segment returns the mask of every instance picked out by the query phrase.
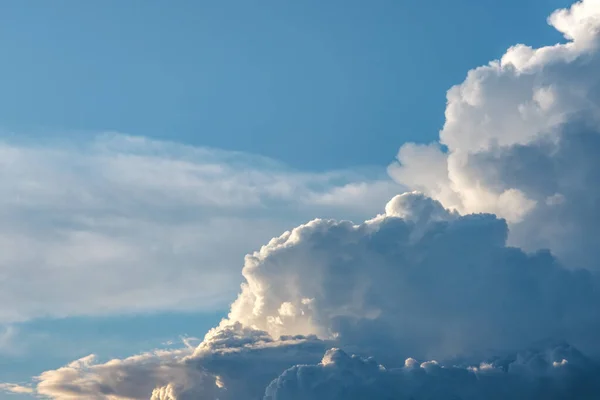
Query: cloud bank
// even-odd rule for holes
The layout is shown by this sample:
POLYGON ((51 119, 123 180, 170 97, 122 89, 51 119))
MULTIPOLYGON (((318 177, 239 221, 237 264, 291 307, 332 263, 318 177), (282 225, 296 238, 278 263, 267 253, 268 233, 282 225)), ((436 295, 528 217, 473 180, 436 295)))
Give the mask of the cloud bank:
POLYGON ((355 399, 471 400, 494 399, 600 399, 600 363, 600 291, 597 236, 598 184, 595 152, 599 152, 600 0, 585 0, 552 14, 548 22, 565 35, 566 43, 538 49, 514 45, 500 60, 470 71, 465 82, 448 91, 447 120, 438 143, 427 145, 405 144, 399 151, 398 162, 390 167, 390 174, 399 182, 415 191, 396 196, 386 204, 384 213, 360 223, 318 218, 283 233, 246 257, 243 269, 244 283, 226 318, 206 335, 199 347, 149 353, 122 360, 95 362, 91 356, 40 375, 29 385, 6 387, 56 399, 248 400, 355 399))
POLYGON ((295 171, 271 160, 246 154, 191 147, 116 134, 104 134, 84 143, 70 144, 54 142, 39 144, 0 142, 0 269, 0 324, 40 317, 110 314, 127 312, 226 308, 239 283, 239 261, 246 253, 278 233, 316 213, 333 216, 341 212, 370 215, 373 203, 383 202, 396 191, 396 184, 367 172, 353 171, 334 171, 322 173, 307 173, 295 171))
POLYGON ((546 351, 529 351, 512 355, 473 367, 452 366, 444 367, 434 361, 420 363, 410 357, 401 368, 387 369, 374 360, 351 356, 338 349, 329 349, 319 364, 295 366, 287 370, 268 386, 263 400, 394 399, 399 400, 422 399, 499 399, 573 399, 594 398, 590 395, 600 393, 600 385, 597 380, 600 369, 575 350, 564 344, 546 351))
POLYGON ((597 395, 593 377, 579 377, 577 370, 596 372, 596 364, 568 345, 555 345, 552 340, 561 338, 591 354, 600 354, 600 345, 595 334, 600 330, 598 276, 586 270, 574 271, 564 268, 547 252, 530 254, 506 245, 507 223, 490 214, 458 215, 443 208, 440 203, 417 193, 407 193, 390 200, 384 213, 357 226, 347 221, 314 220, 285 233, 246 258, 243 273, 246 281, 226 320, 208 333, 199 347, 178 352, 161 351, 96 365, 91 356, 54 371, 47 371, 37 378, 36 393, 58 399, 84 398, 97 399, 276 399, 347 398, 349 392, 364 399, 368 392, 379 398, 410 398, 444 398, 448 385, 460 396, 467 392, 479 399, 510 382, 518 398, 547 393, 538 387, 549 379, 558 389, 584 378, 597 395), (526 348, 541 341, 547 342, 529 364, 539 369, 532 378, 520 376, 521 355, 508 363, 499 361, 488 368, 490 356, 526 348), (410 357, 432 361, 413 371, 403 366, 410 357), (353 358, 340 351, 326 351, 335 346, 357 354, 353 358), (372 355, 386 367, 362 359, 372 355), (433 385, 439 389, 422 389, 433 385))

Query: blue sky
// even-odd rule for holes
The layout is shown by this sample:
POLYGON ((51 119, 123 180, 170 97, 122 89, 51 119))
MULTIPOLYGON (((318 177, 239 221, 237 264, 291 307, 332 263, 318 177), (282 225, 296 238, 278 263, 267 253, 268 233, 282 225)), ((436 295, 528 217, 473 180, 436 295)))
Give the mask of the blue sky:
MULTIPOLYGON (((243 256, 286 229, 317 216, 359 219, 374 215, 399 188, 387 182, 385 169, 404 142, 427 143, 436 140, 444 121, 446 90, 465 79, 467 70, 500 57, 512 44, 525 43, 536 47, 563 41, 561 34, 547 26, 546 16, 572 2, 555 0, 361 1, 228 1, 55 1, 34 3, 10 0, 1 4, 0 39, 2 88, 0 92, 0 140, 20 155, 23 169, 7 169, 5 193, 17 193, 11 179, 40 177, 50 188, 18 188, 23 203, 1 212, 11 228, 21 233, 92 232, 71 228, 91 219, 103 236, 73 236, 56 252, 42 239, 22 244, 24 250, 40 245, 38 259, 25 250, 15 256, 17 266, 49 260, 67 250, 74 252, 52 264, 52 268, 86 260, 86 244, 95 243, 102 249, 110 248, 109 264, 123 266, 106 280, 108 297, 133 276, 153 276, 144 305, 136 306, 134 297, 109 304, 95 298, 81 302, 76 292, 70 299, 59 289, 45 294, 68 299, 55 304, 56 312, 38 305, 49 299, 30 291, 38 286, 23 286, 23 307, 3 314, 6 341, 0 340, 0 381, 18 382, 93 352, 106 360, 161 346, 184 335, 201 336, 225 314, 239 287, 243 256), (108 195, 103 205, 84 205, 79 219, 63 217, 74 205, 53 190, 73 184, 70 201, 80 192, 108 195), (181 296, 161 293, 161 282, 202 282, 203 287, 181 289, 181 296), (154 181, 137 187, 149 165, 158 165, 154 181), (187 229, 197 236, 160 241, 160 236, 187 229), (189 167, 179 161, 191 162, 195 174, 206 173, 206 181, 190 183, 189 167), (227 255, 221 263, 203 250, 211 247, 227 255), (202 230, 207 219, 224 231, 217 234, 202 230), (136 227, 114 221, 136 213, 136 227), (148 266, 156 261, 152 274, 135 269, 139 261, 148 266), (104 239, 112 234, 130 247, 118 247, 104 239), (231 204, 208 197, 221 189, 231 204), (206 266, 210 273, 194 276, 195 264, 206 266), (151 256, 142 259, 133 249, 150 249, 151 256), (215 185, 227 177, 236 189, 215 185), (183 269, 176 273, 160 271, 160 265, 183 269), (206 197, 194 202, 190 186, 206 197), (211 162, 205 162, 204 148, 211 148, 211 162), (133 144, 122 134, 143 138, 133 144), (117 138, 100 136, 105 132, 118 132, 117 138), (248 174, 222 175, 230 170, 248 174), (160 189, 170 183, 168 194, 160 189)), ((101 255, 90 271, 104 268, 101 255)))
POLYGON ((52 133, 114 131, 193 144, 255 153, 278 159, 298 168, 315 170, 363 165, 386 165, 395 155, 396 147, 407 141, 433 141, 444 121, 445 90, 464 79, 467 70, 500 56, 506 48, 521 41, 536 46, 561 41, 560 34, 546 26, 545 18, 552 10, 569 5, 567 0, 447 1, 438 0, 426 2, 385 0, 367 4, 363 1, 271 1, 258 5, 242 1, 178 1, 176 6, 160 1, 126 1, 78 2, 59 0, 34 5, 14 0, 3 3, 0 42, 4 61, 0 67, 4 87, 0 96, 0 124, 6 131, 37 137, 52 133))

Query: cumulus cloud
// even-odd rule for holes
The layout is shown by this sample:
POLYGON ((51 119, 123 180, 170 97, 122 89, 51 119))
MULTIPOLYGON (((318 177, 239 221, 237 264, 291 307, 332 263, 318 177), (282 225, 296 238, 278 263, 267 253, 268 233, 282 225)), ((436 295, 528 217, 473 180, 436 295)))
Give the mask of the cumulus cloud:
POLYGON ((597 222, 600 199, 600 166, 597 155, 600 145, 600 8, 597 0, 584 0, 567 9, 556 11, 547 21, 566 37, 565 43, 539 48, 532 48, 521 44, 512 47, 498 60, 469 72, 465 81, 449 90, 447 96, 446 122, 440 133, 440 142, 427 145, 407 144, 400 149, 397 163, 390 166, 390 174, 399 182, 439 200, 444 206, 463 213, 491 212, 511 222, 510 243, 530 250, 549 248, 566 264, 573 268, 597 269, 598 248, 595 239, 600 233, 597 222))
POLYGON ((546 251, 528 255, 519 249, 504 246, 508 231, 506 222, 488 214, 459 216, 444 209, 440 203, 417 193, 406 193, 391 200, 386 207, 386 213, 358 225, 346 221, 314 220, 285 233, 246 258, 243 274, 246 280, 239 298, 233 303, 229 319, 269 332, 275 336, 300 333, 336 338, 341 343, 359 348, 388 362, 405 357, 435 358, 499 348, 520 348, 545 337, 561 337, 586 348, 597 347, 589 333, 600 328, 596 308, 600 303, 596 287, 597 277, 585 271, 571 272, 565 269, 546 251))
POLYGON ((397 184, 366 171, 333 171, 321 173, 306 173, 293 170, 272 160, 246 154, 199 148, 115 134, 104 134, 84 143, 68 144, 53 142, 42 144, 0 143, 0 271, 0 324, 42 316, 56 317, 137 311, 174 310, 226 307, 239 282, 239 260, 248 252, 281 231, 317 214, 332 215, 343 213, 370 215, 372 207, 379 207, 395 192, 397 184))
MULTIPOLYGON (((597 277, 590 272, 565 270, 548 252, 528 254, 517 248, 506 247, 507 223, 489 214, 459 216, 419 193, 407 193, 390 200, 385 213, 358 225, 346 221, 314 220, 283 234, 247 257, 243 272, 246 282, 227 319, 207 334, 199 346, 179 353, 166 351, 98 364, 87 358, 38 377, 37 393, 59 400, 79 396, 92 399, 259 399, 268 386, 266 399, 292 398, 290 375, 305 376, 319 388, 319 373, 296 371, 294 365, 317 365, 326 349, 336 346, 357 354, 351 363, 363 374, 361 357, 374 356, 390 369, 401 368, 401 361, 409 357, 438 360, 441 366, 451 366, 459 358, 463 363, 483 359, 485 355, 525 348, 534 342, 546 339, 565 339, 588 352, 599 354, 596 333, 600 328, 600 318, 596 310, 600 305, 597 277), (276 382, 269 383, 290 367, 276 382)), ((435 378, 423 378, 416 371, 399 390, 407 396, 419 393, 423 385, 438 384, 435 378)), ((376 396, 393 390, 371 385, 372 377, 366 377, 363 383, 358 379, 349 379, 362 388, 347 389, 359 394, 377 387, 376 396)), ((345 398, 344 383, 316 393, 314 398, 345 398)), ((476 373, 464 369, 444 376, 439 390, 463 376, 476 373)), ((555 356, 547 361, 554 369, 577 357, 555 356)), ((317 368, 338 362, 340 356, 330 352, 317 368)), ((363 368, 379 370, 377 365, 370 362, 363 368)), ((311 398, 309 391, 296 398, 311 398)), ((436 364, 426 363, 424 368, 437 368, 436 364)), ((529 393, 529 385, 518 394, 529 393)))
MULTIPOLYGON (((399 399, 600 399, 600 341, 600 291, 596 217, 600 197, 596 153, 600 148, 598 140, 600 1, 585 0, 552 14, 548 22, 565 35, 566 43, 537 49, 514 45, 500 60, 470 71, 465 82, 448 91, 447 121, 436 144, 403 146, 389 174, 412 190, 389 200, 383 213, 361 223, 319 218, 287 231, 245 257, 242 287, 227 316, 196 348, 154 352, 101 364, 90 356, 36 377, 32 387, 36 394, 54 399, 144 400, 204 400, 399 399)), ((289 192, 289 187, 266 175, 242 174, 247 179, 259 179, 265 191, 246 190, 234 204, 241 209, 253 205, 253 193, 259 203, 289 192)), ((294 192, 294 198, 343 207, 344 201, 332 201, 336 194, 360 194, 361 183, 333 187, 294 192)), ((176 180, 164 175, 165 185, 175 185, 174 193, 190 186, 188 173, 176 180)), ((115 180, 125 179, 127 188, 136 186, 140 175, 115 174, 115 180)), ((201 196, 185 196, 186 201, 209 201, 201 196)))

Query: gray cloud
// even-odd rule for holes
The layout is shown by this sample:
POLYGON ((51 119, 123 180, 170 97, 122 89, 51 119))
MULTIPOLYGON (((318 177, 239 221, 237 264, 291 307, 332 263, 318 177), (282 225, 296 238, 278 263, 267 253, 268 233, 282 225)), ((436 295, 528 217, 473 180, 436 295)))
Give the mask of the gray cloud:
POLYGON ((264 400, 323 400, 348 399, 442 400, 451 399, 472 400, 485 399, 490 400, 513 399, 517 400, 546 399, 594 399, 600 395, 600 385, 598 381, 600 366, 585 358, 581 353, 566 344, 553 348, 531 350, 480 364, 474 367, 450 366, 445 367, 434 361, 420 363, 413 359, 407 359, 403 368, 387 369, 374 360, 351 356, 338 349, 329 350, 319 364, 296 366, 287 370, 267 387, 264 400))

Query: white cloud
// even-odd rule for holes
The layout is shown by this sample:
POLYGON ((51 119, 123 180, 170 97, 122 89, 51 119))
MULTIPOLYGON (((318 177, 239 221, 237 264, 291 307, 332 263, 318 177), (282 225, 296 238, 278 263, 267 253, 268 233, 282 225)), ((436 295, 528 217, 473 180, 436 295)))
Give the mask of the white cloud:
POLYGON ((565 35, 567 43, 539 48, 517 45, 510 48, 499 60, 470 71, 463 83, 450 89, 447 94, 446 122, 440 134, 440 142, 428 145, 405 144, 398 152, 398 162, 388 168, 393 178, 411 188, 422 191, 461 213, 490 212, 507 219, 511 224, 510 243, 527 249, 550 248, 568 266, 597 269, 598 247, 594 239, 600 234, 597 205, 600 200, 600 163, 597 155, 600 144, 600 8, 598 0, 584 0, 567 9, 555 12, 549 19, 550 24, 565 35))
POLYGON ((391 200, 386 207, 386 214, 358 225, 330 220, 314 220, 285 233, 246 258, 243 274, 246 280, 238 299, 233 303, 229 319, 269 332, 273 335, 313 334, 327 338, 336 338, 341 344, 356 346, 386 362, 404 357, 435 358, 488 350, 521 348, 536 340, 556 336, 567 339, 577 346, 600 351, 588 332, 600 328, 596 312, 600 299, 591 282, 597 283, 597 278, 588 273, 570 272, 562 268, 549 253, 527 254, 516 248, 504 247, 508 231, 505 222, 490 215, 469 215, 460 217, 443 209, 441 204, 416 193, 407 193, 391 200))
POLYGON ((184 310, 223 307, 234 293, 238 282, 240 261, 244 255, 278 232, 315 213, 361 215, 381 206, 398 187, 395 183, 377 178, 370 172, 342 171, 307 173, 292 170, 271 160, 246 154, 198 148, 114 134, 105 134, 87 143, 31 145, 0 142, 0 247, 0 322, 18 321, 39 316, 64 316, 162 310, 184 310), (352 192, 351 202, 345 196, 352 192))

